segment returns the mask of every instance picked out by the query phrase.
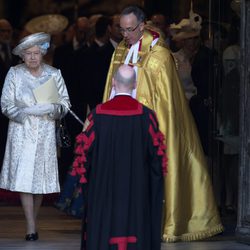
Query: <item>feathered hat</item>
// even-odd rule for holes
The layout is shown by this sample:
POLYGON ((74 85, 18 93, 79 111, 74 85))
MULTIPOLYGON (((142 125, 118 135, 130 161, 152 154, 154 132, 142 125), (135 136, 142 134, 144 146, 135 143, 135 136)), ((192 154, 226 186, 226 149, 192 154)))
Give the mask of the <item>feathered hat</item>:
POLYGON ((174 41, 178 41, 189 38, 195 37, 200 35, 201 26, 202 20, 201 16, 196 13, 193 12, 193 3, 191 0, 191 6, 189 14, 189 18, 182 19, 178 24, 173 23, 173 24, 170 25, 170 32, 174 41))
POLYGON ((45 49, 47 50, 49 46, 50 38, 51 38, 49 34, 43 32, 39 32, 39 33, 32 34, 27 36, 20 40, 19 44, 12 50, 13 55, 17 55, 21 56, 22 55, 22 51, 27 49, 36 45, 41 46, 45 49))

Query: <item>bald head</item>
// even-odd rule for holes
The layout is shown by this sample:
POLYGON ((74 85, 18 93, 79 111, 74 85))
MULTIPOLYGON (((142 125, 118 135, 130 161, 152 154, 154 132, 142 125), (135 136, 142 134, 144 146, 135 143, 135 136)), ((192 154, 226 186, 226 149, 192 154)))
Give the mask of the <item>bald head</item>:
POLYGON ((132 90, 135 88, 136 82, 136 76, 135 72, 133 68, 127 65, 121 65, 117 70, 114 75, 113 80, 113 84, 115 88, 116 94, 122 92, 131 94, 132 90))

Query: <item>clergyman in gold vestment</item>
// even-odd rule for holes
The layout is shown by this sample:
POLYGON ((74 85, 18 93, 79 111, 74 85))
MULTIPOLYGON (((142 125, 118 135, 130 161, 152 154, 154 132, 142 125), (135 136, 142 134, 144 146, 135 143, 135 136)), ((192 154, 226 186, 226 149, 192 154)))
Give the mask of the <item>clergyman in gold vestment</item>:
POLYGON ((178 77, 173 59, 161 36, 155 31, 147 29, 144 24, 144 13, 137 7, 133 6, 129 6, 122 11, 120 19, 120 26, 124 39, 118 46, 115 51, 112 58, 106 84, 103 101, 112 98, 113 91, 111 82, 112 76, 120 64, 128 64, 132 66, 137 73, 137 87, 133 94, 137 100, 155 111, 158 117, 160 128, 166 137, 168 165, 168 174, 165 179, 165 196, 163 222, 163 240, 167 242, 199 240, 210 237, 223 231, 223 227, 221 223, 214 197, 210 178, 207 167, 206 161, 192 116, 188 107, 186 99, 178 77))

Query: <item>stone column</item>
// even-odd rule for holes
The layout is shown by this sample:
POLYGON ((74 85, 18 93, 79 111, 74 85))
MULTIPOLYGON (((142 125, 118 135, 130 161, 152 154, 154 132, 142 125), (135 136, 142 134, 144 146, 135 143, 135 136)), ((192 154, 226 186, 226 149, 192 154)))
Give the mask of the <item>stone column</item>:
POLYGON ((244 243, 250 243, 250 0, 241 0, 242 4, 241 9, 241 60, 240 70, 241 72, 240 93, 240 136, 241 140, 240 151, 240 158, 239 181, 239 187, 238 212, 237 225, 236 232, 237 240, 244 243))

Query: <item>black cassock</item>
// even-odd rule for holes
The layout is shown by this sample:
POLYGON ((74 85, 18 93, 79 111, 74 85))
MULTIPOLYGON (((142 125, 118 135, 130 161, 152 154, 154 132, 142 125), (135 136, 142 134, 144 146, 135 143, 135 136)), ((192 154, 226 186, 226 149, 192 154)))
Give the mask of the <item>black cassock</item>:
POLYGON ((83 132, 76 137, 75 158, 71 172, 72 176, 78 175, 81 183, 84 200, 82 235, 82 250, 160 250, 163 191, 163 178, 166 168, 165 146, 163 142, 163 136, 159 129, 156 114, 129 96, 121 95, 95 108, 87 118, 83 132))

